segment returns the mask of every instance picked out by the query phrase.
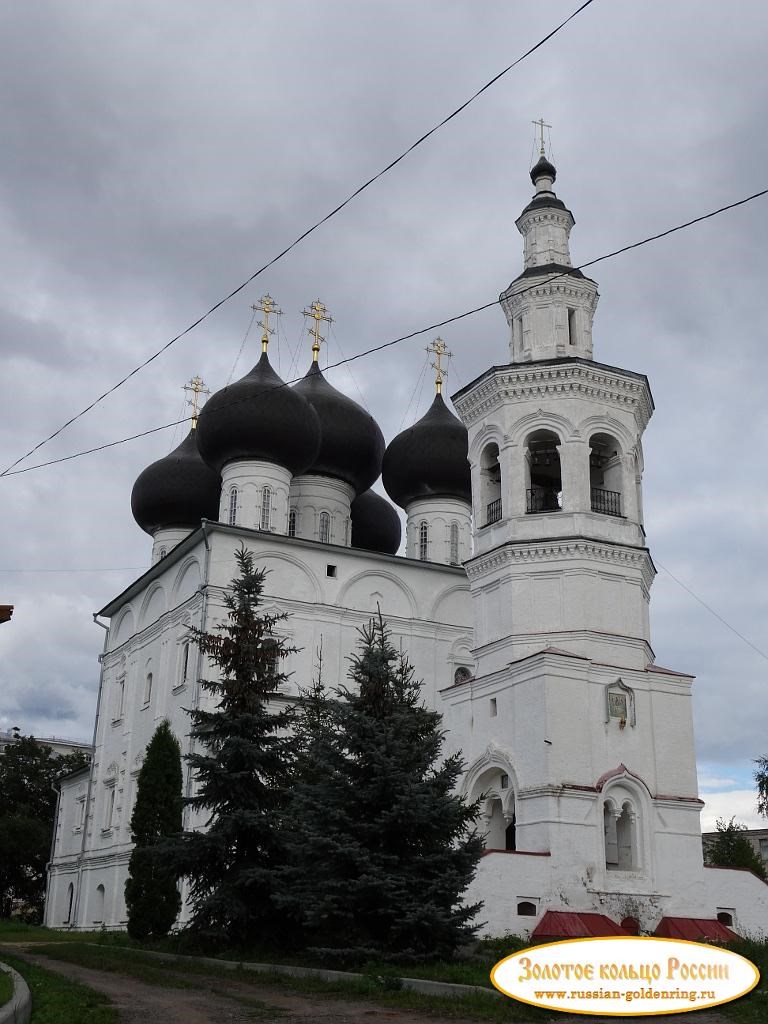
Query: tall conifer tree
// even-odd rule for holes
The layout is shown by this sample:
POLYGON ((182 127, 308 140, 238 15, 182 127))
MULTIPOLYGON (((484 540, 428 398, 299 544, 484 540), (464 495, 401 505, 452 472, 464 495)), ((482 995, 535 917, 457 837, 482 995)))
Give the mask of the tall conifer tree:
POLYGON ((252 555, 242 548, 235 553, 239 572, 224 596, 228 619, 213 634, 192 629, 188 634, 220 672, 218 679, 200 681, 215 706, 191 711, 193 737, 200 746, 199 752, 187 756, 196 778, 196 794, 187 801, 194 810, 209 812, 204 831, 186 833, 172 853, 178 872, 188 879, 192 914, 189 928, 205 940, 245 945, 267 941, 279 942, 289 934, 285 912, 277 912, 273 900, 276 868, 284 859, 281 831, 295 757, 295 740, 291 733, 293 708, 273 704, 280 684, 288 678, 279 671, 279 661, 294 649, 273 634, 274 625, 287 616, 262 614, 259 610, 266 572, 255 570, 252 555))
POLYGON ((278 896, 285 906, 303 919, 305 943, 351 961, 374 957, 417 959, 449 955, 476 930, 470 923, 480 907, 463 905, 460 900, 476 869, 484 845, 474 826, 477 809, 453 793, 463 767, 459 754, 440 760, 444 738, 439 713, 425 709, 410 664, 395 649, 381 617, 361 630, 361 644, 349 670, 354 689, 341 689, 319 712, 315 705, 323 698, 316 691, 308 704, 313 717, 304 723, 312 751, 294 790, 289 847, 290 863, 282 873, 285 883, 278 896))
POLYGON ((157 728, 148 746, 137 780, 137 794, 130 825, 134 843, 125 890, 129 935, 140 940, 166 935, 175 922, 181 904, 176 875, 158 845, 182 830, 182 786, 183 782, 180 746, 167 721, 163 721, 157 728))

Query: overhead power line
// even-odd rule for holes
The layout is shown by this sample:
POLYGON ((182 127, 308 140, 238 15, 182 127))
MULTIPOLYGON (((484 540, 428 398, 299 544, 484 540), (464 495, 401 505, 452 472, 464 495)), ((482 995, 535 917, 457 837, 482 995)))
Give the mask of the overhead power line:
POLYGON ((518 58, 487 82, 457 108, 422 135, 378 172, 359 186, 342 201, 298 236, 294 240, 178 334, 85 407, 66 421, 53 432, 16 460, 0 474, 3 476, 56 437, 77 420, 85 415, 180 340, 200 325, 227 302, 241 292, 258 277, 285 256, 320 227, 340 212, 356 198, 408 156, 434 134, 456 117, 493 85, 540 48, 590 5, 595 1, 586 0, 576 10, 518 58))
MULTIPOLYGON (((624 246, 598 257, 549 277, 548 283, 570 275, 575 271, 580 271, 678 232, 767 195, 768 187, 748 196, 633 243, 624 246)), ((477 307, 398 337, 326 366, 326 370, 337 368, 394 346, 410 339, 446 326, 498 305, 500 300, 495 299, 477 307)), ((134 435, 62 457, 19 469, 12 468, 21 460, 0 473, 0 477, 22 474, 94 453, 176 426, 185 420, 178 420, 134 435)), ((274 386, 274 390, 295 384, 302 378, 298 377, 274 386)), ((230 405, 252 400, 251 398, 240 398, 222 404, 218 408, 223 409, 230 405)), ((539 286, 537 281, 515 294, 521 295, 539 286)))

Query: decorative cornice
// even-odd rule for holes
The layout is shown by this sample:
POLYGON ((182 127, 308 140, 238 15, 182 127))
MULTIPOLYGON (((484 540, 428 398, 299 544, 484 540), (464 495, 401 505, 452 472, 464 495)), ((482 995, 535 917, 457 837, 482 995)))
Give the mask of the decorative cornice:
POLYGON ((640 431, 644 430, 653 412, 653 403, 646 376, 586 360, 567 358, 557 362, 519 363, 492 368, 453 397, 452 401, 465 424, 470 427, 494 410, 507 402, 550 397, 581 397, 599 401, 633 412, 640 431))
POLYGON ((640 570, 646 589, 650 588, 656 573, 649 551, 645 548, 638 548, 589 540, 582 538, 563 538, 563 539, 522 542, 511 541, 484 554, 477 556, 464 565, 470 582, 505 566, 587 558, 620 567, 640 570))

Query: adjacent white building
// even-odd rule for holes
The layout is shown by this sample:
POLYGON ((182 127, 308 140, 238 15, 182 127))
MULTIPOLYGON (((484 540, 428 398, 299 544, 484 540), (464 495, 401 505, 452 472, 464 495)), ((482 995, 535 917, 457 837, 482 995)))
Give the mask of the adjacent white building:
MULTIPOLYGON (((486 933, 552 934, 541 924, 546 912, 601 915, 616 927, 669 930, 679 918, 703 935, 723 924, 743 933, 768 932, 768 887, 749 872, 703 867, 691 706, 692 676, 656 665, 649 630, 649 599, 655 571, 643 528, 642 436, 654 408, 645 376, 594 361, 592 333, 598 286, 572 266, 568 242, 574 218, 553 190, 556 169, 543 156, 530 173, 536 192, 516 223, 524 239, 524 270, 500 296, 508 324, 508 353, 452 398, 458 419, 438 392, 428 414, 386 446, 371 416, 325 381, 315 357, 303 382, 288 388, 269 365, 266 331, 261 360, 242 380, 212 397, 180 448, 141 473, 132 496, 133 515, 153 539, 153 566, 101 611, 109 621, 101 668, 93 767, 62 782, 45 920, 52 927, 119 927, 125 923, 124 886, 131 846, 129 822, 139 768, 153 729, 166 717, 188 752, 189 709, 207 700, 197 682, 212 671, 185 637, 190 624, 208 631, 223 619, 223 593, 235 572, 234 551, 243 543, 267 570, 268 610, 289 612, 280 629, 298 652, 289 656, 284 701, 312 676, 315 653, 322 644, 325 679, 343 681, 359 628, 379 606, 424 683, 424 701, 444 715, 450 750, 461 750, 468 767, 461 790, 480 804, 487 849, 468 897, 483 900, 486 933), (400 524, 393 507, 369 489, 381 474, 386 492, 407 514, 405 556, 399 556, 400 524)), ((187 810, 186 827, 200 826, 187 810)))

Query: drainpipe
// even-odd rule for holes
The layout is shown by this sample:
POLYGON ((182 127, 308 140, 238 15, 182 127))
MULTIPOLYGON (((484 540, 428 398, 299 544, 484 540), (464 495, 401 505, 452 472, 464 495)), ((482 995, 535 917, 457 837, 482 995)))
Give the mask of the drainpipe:
MULTIPOLYGON (((208 605, 208 589, 211 560, 211 546, 208 531, 208 520, 203 519, 201 524, 206 552, 204 565, 203 578, 200 589, 202 598, 201 605, 199 629, 202 633, 205 627, 208 605)), ((194 711, 199 709, 201 689, 199 682, 203 669, 203 655, 198 645, 198 652, 196 662, 195 693, 193 703, 194 711)), ((192 774, 188 771, 185 789, 185 798, 190 798, 192 791, 192 774)), ((188 754, 191 755, 194 751, 194 741, 190 732, 188 747, 188 754)), ((185 805, 183 827, 187 828, 189 815, 189 808, 185 805)))
POLYGON ((104 657, 106 653, 109 636, 109 626, 99 620, 98 613, 93 613, 93 622, 105 630, 104 644, 102 653, 99 658, 100 666, 100 671, 96 713, 93 734, 91 763, 85 800, 85 807, 82 827, 81 848, 77 863, 77 874, 74 903, 70 919, 70 929, 76 928, 78 924, 81 901, 81 893, 83 870, 91 806, 96 758, 96 744, 102 707, 104 671, 104 657))

